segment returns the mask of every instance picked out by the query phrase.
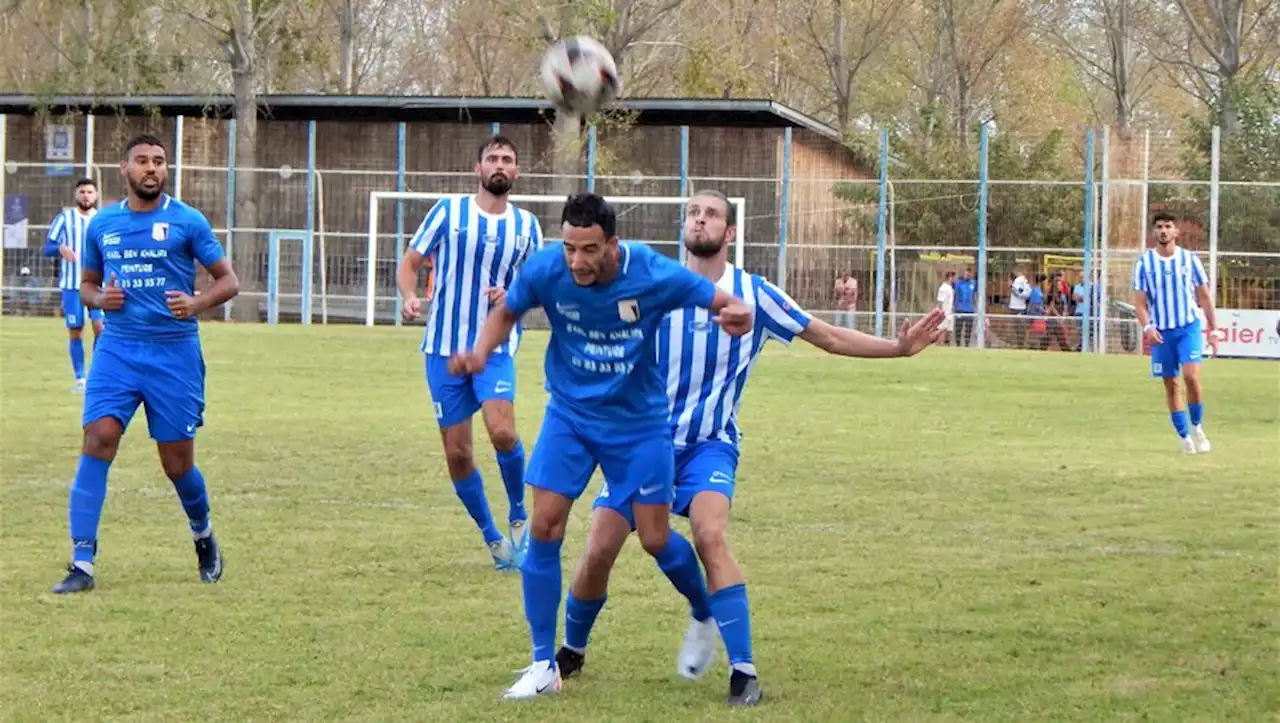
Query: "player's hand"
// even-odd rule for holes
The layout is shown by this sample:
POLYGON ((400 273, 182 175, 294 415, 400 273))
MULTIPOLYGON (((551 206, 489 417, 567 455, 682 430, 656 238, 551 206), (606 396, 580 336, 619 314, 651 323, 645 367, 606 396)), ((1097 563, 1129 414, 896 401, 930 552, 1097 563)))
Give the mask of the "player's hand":
POLYGON ((61 257, 65 260, 72 263, 76 262, 77 256, 73 250, 69 247, 64 245, 59 247, 59 252, 61 257))
POLYGON ((505 299, 506 292, 504 288, 496 286, 488 287, 485 291, 486 296, 491 306, 497 306, 503 303, 505 299))
POLYGON ((192 318, 198 313, 197 299, 178 290, 167 290, 166 295, 167 305, 171 312, 175 318, 183 319, 192 318))
POLYGON ((483 371, 486 365, 485 359, 470 351, 456 354, 450 358, 447 366, 450 373, 455 376, 463 376, 477 374, 483 371))
POLYGON ((735 300, 721 309, 718 315, 713 318, 714 322, 720 325, 723 330, 732 336, 741 336, 751 331, 753 326, 753 313, 745 304, 735 300))
POLYGON ((1151 345, 1158 345, 1162 343, 1162 337, 1158 330, 1153 327, 1149 327, 1144 330, 1143 337, 1146 342, 1151 345))
POLYGON ((900 356, 913 356, 932 344, 937 343, 945 332, 939 329, 940 324, 945 320, 946 315, 943 310, 936 308, 913 324, 905 320, 898 336, 898 349, 900 356))
POLYGON ((411 321, 417 319, 421 313, 421 300, 416 297, 406 297, 403 301, 401 311, 403 321, 411 321))
POLYGON ((109 277, 106 284, 101 287, 96 299, 96 307, 108 311, 115 311, 121 309, 124 303, 125 297, 123 289, 116 285, 116 276, 113 271, 109 277))
POLYGON ((1216 330, 1208 330, 1210 331, 1206 334, 1208 346, 1211 352, 1210 356, 1215 358, 1218 354, 1218 340, 1216 330))

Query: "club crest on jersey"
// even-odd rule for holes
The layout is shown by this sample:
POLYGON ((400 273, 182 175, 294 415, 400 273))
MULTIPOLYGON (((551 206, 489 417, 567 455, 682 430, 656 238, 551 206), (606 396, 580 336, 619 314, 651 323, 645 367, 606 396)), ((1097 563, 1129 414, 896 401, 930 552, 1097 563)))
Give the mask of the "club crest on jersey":
POLYGON ((620 318, 624 321, 631 323, 637 322, 640 317, 640 312, 637 300, 633 299, 626 299, 618 302, 618 310, 620 318))
POLYGON ((169 230, 169 224, 166 222, 153 223, 152 230, 152 239, 159 242, 167 241, 169 230))

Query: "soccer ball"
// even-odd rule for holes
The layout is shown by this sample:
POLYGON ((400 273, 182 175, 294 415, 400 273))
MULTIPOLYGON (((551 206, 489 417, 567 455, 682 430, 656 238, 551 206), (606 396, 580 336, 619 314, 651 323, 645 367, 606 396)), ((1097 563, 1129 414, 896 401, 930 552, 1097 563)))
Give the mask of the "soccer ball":
POLYGON ((619 86, 616 64, 611 54, 602 44, 587 36, 578 36, 558 41, 547 50, 542 59, 540 76, 546 96, 558 107, 581 114, 589 114, 611 103, 618 94, 619 86))

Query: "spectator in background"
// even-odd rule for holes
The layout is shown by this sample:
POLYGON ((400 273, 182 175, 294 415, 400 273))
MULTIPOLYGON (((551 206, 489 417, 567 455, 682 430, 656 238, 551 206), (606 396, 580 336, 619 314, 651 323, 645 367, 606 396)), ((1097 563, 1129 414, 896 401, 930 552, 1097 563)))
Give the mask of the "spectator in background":
POLYGON ((1075 306, 1075 315, 1078 320, 1081 337, 1081 344, 1083 347, 1086 325, 1091 325, 1092 320, 1090 314, 1097 296, 1097 286, 1087 290, 1083 277, 1080 282, 1076 283, 1072 290, 1072 295, 1075 306))
POLYGON ((1027 305, 1031 292, 1031 286, 1022 270, 1019 268, 1010 274, 1011 283, 1008 307, 1010 314, 1014 316, 1013 323, 1016 348, 1025 348, 1028 323, 1027 312, 1027 305))
POLYGON ((955 291, 953 287, 956 276, 955 271, 947 271, 937 291, 936 300, 938 308, 944 311, 945 315, 944 321, 939 325, 939 329, 942 333, 938 343, 946 345, 950 342, 951 333, 954 327, 954 303, 955 291))
POLYGON ((846 271, 835 281, 836 310, 835 325, 839 327, 856 328, 855 316, 858 291, 857 279, 852 276, 851 272, 846 271))
POLYGON ((1047 350, 1051 340, 1056 342, 1061 351, 1071 351, 1064 320, 1070 313, 1070 291, 1065 285, 1062 272, 1057 272, 1050 288, 1050 292, 1047 296, 1044 312, 1047 317, 1045 321, 1045 330, 1039 341, 1038 348, 1042 350, 1047 350))
POLYGON ((976 310, 977 283, 971 268, 966 268, 953 285, 954 293, 956 342, 958 346, 970 347, 976 310))

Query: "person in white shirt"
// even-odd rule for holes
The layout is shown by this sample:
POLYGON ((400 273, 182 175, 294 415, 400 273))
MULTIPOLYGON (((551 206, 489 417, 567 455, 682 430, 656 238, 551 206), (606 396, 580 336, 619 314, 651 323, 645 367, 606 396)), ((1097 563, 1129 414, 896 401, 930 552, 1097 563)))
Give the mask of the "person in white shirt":
POLYGON ((1008 308, 1011 314, 1020 317, 1013 319, 1016 348, 1024 348, 1029 321, 1026 317, 1027 313, 1027 303, 1031 293, 1031 285, 1020 268, 1010 274, 1011 282, 1011 291, 1008 304, 1008 308))
POLYGON ((949 343, 950 334, 954 326, 954 299, 955 293, 953 284, 956 276, 956 271, 947 271, 938 289, 936 298, 937 308, 944 312, 945 318, 938 328, 942 332, 939 343, 944 345, 949 343))

